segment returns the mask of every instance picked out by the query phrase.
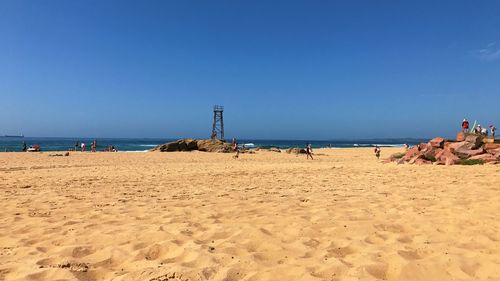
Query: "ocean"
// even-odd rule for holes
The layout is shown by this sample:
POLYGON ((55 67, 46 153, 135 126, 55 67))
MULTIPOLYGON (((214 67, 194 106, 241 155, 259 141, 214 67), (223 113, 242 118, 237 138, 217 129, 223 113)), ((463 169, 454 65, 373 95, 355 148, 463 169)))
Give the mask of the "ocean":
MULTIPOLYGON (((398 139, 364 139, 358 140, 354 139, 336 140, 263 140, 241 139, 237 140, 239 144, 249 148, 264 147, 264 148, 275 147, 286 149, 292 147, 303 147, 310 142, 313 148, 325 148, 329 147, 336 148, 373 147, 377 145, 381 147, 399 147, 405 144, 412 145, 427 141, 427 139, 400 138, 398 139)), ((93 138, 69 138, 29 137, 20 138, 18 137, 0 137, 0 152, 17 152, 22 151, 23 142, 26 142, 27 146, 34 145, 40 145, 42 151, 63 151, 74 150, 76 142, 85 142, 88 151, 93 138)), ((142 138, 97 138, 97 150, 100 152, 112 144, 118 151, 131 152, 139 152, 146 151, 153 148, 157 145, 176 140, 176 139, 142 138)))

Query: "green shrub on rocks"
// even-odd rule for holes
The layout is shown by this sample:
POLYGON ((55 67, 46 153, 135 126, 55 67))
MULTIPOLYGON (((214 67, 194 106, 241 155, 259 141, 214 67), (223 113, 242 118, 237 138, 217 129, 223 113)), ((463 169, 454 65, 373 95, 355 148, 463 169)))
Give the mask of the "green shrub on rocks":
POLYGON ((462 159, 458 161, 457 164, 462 165, 483 165, 484 163, 484 161, 479 159, 462 159))

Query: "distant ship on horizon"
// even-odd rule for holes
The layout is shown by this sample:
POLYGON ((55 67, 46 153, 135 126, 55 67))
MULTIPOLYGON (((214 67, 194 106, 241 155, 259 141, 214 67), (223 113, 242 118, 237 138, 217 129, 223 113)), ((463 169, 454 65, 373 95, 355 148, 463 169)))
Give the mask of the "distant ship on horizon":
POLYGON ((24 134, 20 134, 22 135, 4 135, 5 138, 24 138, 24 134))

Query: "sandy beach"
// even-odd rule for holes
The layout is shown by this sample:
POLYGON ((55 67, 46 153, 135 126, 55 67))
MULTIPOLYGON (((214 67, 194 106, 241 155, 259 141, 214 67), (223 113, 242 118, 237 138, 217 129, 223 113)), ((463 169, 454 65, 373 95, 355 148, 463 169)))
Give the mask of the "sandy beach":
MULTIPOLYGON (((260 151, 255 154, 241 154, 239 159, 233 159, 231 154, 194 152, 184 153, 71 153, 69 157, 49 157, 49 153, 0 153, 0 191, 2 198, 0 218, 0 280, 440 280, 500 280, 500 165, 453 166, 381 164, 374 156, 372 149, 316 149, 317 158, 313 161, 291 154, 260 151)), ((382 157, 402 150, 383 148, 382 157)))

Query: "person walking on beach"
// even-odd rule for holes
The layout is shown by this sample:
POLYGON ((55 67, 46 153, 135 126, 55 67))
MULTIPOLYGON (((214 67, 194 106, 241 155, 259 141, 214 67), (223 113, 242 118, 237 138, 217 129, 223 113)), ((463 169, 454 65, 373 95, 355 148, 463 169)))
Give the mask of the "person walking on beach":
POLYGON ((377 158, 378 159, 379 159, 381 151, 380 147, 377 145, 374 150, 375 154, 375 155, 377 158))
POLYGON ((489 128, 490 128, 491 136, 494 140, 495 138, 496 127, 494 125, 490 125, 489 128))
POLYGON ((309 142, 306 146, 305 150, 306 152, 306 156, 308 160, 310 156, 311 160, 313 160, 311 144, 309 142))
POLYGON ((81 145, 81 152, 85 152, 85 143, 82 142, 81 145))
POLYGON ((28 151, 27 150, 27 145, 25 141, 23 141, 22 150, 24 152, 28 151))
POLYGON ((232 157, 235 159, 239 158, 240 150, 238 146, 238 144, 236 138, 233 138, 232 141, 232 143, 231 147, 232 151, 236 152, 234 156, 232 157))
POLYGON ((462 124, 462 131, 465 133, 467 133, 469 129, 469 121, 465 118, 464 117, 462 124))
POLYGON ((92 144, 91 145, 91 150, 92 152, 96 152, 96 147, 97 145, 96 140, 93 140, 92 144))
POLYGON ((76 152, 80 146, 80 144, 78 140, 75 144, 75 148, 74 151, 76 152))

